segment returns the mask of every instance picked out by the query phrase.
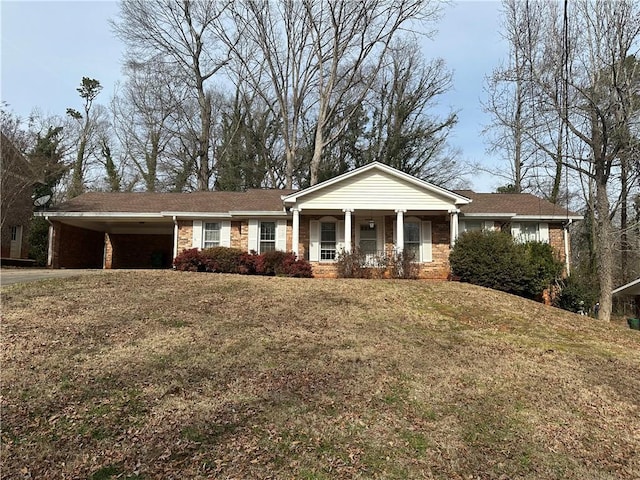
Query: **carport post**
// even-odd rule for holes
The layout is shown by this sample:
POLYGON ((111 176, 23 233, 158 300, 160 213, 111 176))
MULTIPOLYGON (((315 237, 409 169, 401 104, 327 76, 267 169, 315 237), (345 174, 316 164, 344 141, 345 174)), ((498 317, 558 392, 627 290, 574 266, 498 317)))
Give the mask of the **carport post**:
MULTIPOLYGON (((179 229, 177 219, 177 218, 174 214, 173 219, 174 224, 173 243, 173 259, 175 259, 178 253, 178 243, 179 229)), ((173 260, 172 263, 173 265, 173 260)))

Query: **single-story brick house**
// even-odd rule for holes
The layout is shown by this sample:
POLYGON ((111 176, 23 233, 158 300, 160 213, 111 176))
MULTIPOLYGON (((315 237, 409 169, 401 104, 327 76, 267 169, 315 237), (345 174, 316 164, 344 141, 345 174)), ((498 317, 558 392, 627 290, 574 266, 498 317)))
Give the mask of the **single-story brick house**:
POLYGON ((176 254, 187 248, 205 248, 218 245, 262 252, 275 249, 292 252, 312 263, 315 276, 335 276, 335 253, 356 248, 373 258, 382 252, 411 248, 420 264, 422 278, 447 278, 450 272, 448 260, 450 250, 461 232, 477 229, 509 229, 517 238, 535 239, 549 242, 562 260, 568 261, 568 226, 581 216, 529 194, 491 194, 448 190, 419 179, 380 163, 375 162, 314 186, 300 190, 257 189, 239 192, 148 193, 85 193, 43 214, 50 222, 50 267, 58 268, 169 268, 176 254))

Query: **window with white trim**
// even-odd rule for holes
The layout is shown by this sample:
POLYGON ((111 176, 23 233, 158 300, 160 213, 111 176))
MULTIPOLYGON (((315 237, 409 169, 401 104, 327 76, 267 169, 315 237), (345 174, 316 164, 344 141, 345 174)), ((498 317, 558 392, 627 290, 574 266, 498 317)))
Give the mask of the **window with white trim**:
POLYGON ((220 246, 221 230, 221 224, 218 222, 206 222, 204 225, 203 248, 210 248, 220 246))
POLYGON ((17 241, 18 231, 18 226, 12 226, 11 229, 11 241, 17 241))
POLYGON ((476 232, 483 231, 483 230, 485 226, 485 222, 480 220, 465 220, 464 223, 464 231, 467 232, 476 232))
POLYGON ((539 240, 539 234, 538 236, 539 228, 539 224, 530 222, 522 222, 520 225, 520 240, 524 242, 534 242, 539 240))
POLYGON ((410 221, 404 223, 404 245, 403 247, 405 252, 412 255, 415 261, 420 261, 420 245, 421 241, 420 228, 420 222, 415 222, 410 221))
POLYGON ((272 251, 276 250, 276 222, 260 222, 259 239, 259 253, 263 253, 268 251, 272 251))
POLYGON ((336 247, 337 231, 335 222, 322 222, 320 229, 320 260, 335 260, 336 256, 336 247))

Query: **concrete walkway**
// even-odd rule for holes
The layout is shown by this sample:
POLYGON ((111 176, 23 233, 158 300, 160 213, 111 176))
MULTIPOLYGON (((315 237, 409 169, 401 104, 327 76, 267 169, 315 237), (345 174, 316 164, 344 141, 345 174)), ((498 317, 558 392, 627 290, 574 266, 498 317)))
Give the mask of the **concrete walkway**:
POLYGON ((10 284, 30 282, 35 281, 54 278, 64 278, 95 273, 101 273, 105 270, 97 269, 73 269, 67 270, 61 269, 57 270, 34 268, 2 268, 0 271, 0 286, 10 285, 10 284))

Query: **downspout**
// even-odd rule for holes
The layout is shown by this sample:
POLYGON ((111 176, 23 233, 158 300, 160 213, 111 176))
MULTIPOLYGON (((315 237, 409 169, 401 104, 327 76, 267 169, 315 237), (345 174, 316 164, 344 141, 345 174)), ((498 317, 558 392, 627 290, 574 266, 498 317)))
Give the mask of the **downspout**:
POLYGON ((54 230, 53 223, 50 221, 49 216, 44 216, 45 220, 49 223, 48 237, 48 241, 47 262, 47 267, 52 269, 53 261, 53 236, 54 230))
POLYGON ((568 220, 563 229, 564 250, 565 256, 565 263, 566 273, 568 277, 570 274, 570 268, 569 245, 569 230, 568 232, 569 227, 572 223, 572 219, 568 219, 568 220))

